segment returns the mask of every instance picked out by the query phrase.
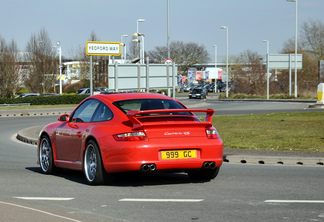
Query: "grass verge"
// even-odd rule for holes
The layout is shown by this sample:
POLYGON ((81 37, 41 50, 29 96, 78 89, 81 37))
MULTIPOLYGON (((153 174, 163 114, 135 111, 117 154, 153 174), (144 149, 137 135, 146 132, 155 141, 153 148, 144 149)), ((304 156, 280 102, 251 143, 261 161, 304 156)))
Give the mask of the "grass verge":
POLYGON ((245 115, 225 116, 213 116, 213 124, 217 129, 224 143, 224 147, 229 148, 247 149, 266 150, 289 151, 324 152, 324 112, 304 112, 300 113, 282 113, 260 114, 245 115))

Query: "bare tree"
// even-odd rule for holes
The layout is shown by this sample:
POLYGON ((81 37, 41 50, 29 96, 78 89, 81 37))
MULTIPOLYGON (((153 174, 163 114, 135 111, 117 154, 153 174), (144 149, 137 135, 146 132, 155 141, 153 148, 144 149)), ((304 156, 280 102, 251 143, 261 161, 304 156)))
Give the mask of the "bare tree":
MULTIPOLYGON (((318 60, 324 60, 324 23, 319 20, 309 20, 308 22, 304 22, 301 28, 300 39, 298 43, 298 53, 303 55, 303 69, 298 71, 297 79, 298 85, 298 91, 300 95, 307 95, 316 94, 317 85, 319 82, 319 73, 318 60)), ((281 75, 279 76, 278 80, 283 80, 287 82, 280 82, 280 87, 275 87, 281 89, 286 88, 282 84, 286 86, 287 90, 283 91, 288 91, 289 80, 288 79, 288 75, 289 75, 287 70, 283 70, 281 75)), ((286 41, 283 48, 282 53, 294 53, 294 39, 292 38, 286 41)), ((292 82, 294 85, 294 75, 292 75, 292 82)))
POLYGON ((25 60, 30 63, 29 74, 28 78, 25 82, 26 87, 35 92, 44 93, 48 91, 53 87, 53 83, 56 77, 53 74, 57 72, 57 61, 55 58, 54 53, 53 46, 46 30, 43 27, 37 37, 34 33, 27 44, 26 50, 27 52, 25 60))
MULTIPOLYGON (((108 57, 106 56, 92 56, 92 67, 93 67, 92 71, 94 83, 94 87, 105 86, 107 86, 107 80, 106 75, 107 77, 108 61, 108 57)), ((88 80, 86 81, 87 83, 90 78, 90 60, 88 55, 86 54, 84 46, 79 46, 74 56, 76 60, 80 61, 80 69, 79 76, 81 80, 88 80)), ((100 41, 95 32, 91 31, 88 41, 100 41)), ((89 87, 87 84, 85 87, 89 87)))
MULTIPOLYGON (((204 46, 193 42, 185 43, 181 41, 173 41, 170 45, 171 51, 170 49, 170 54, 171 58, 178 66, 178 71, 182 74, 186 74, 191 67, 195 64, 200 64, 208 62, 210 56, 208 52, 204 46)), ((161 46, 159 47, 155 47, 155 49, 148 52, 147 54, 149 58, 154 60, 154 63, 163 63, 165 59, 167 59, 167 46, 161 46)))
POLYGON ((74 56, 74 60, 79 61, 80 63, 79 77, 80 80, 89 79, 90 69, 89 63, 89 59, 85 51, 84 45, 79 45, 76 50, 74 56))
POLYGON ((234 87, 234 93, 240 93, 258 95, 265 95, 266 91, 266 75, 265 70, 262 64, 262 56, 256 52, 251 51, 247 50, 241 53, 239 58, 234 59, 235 63, 233 61, 232 73, 231 78, 232 76, 232 83, 234 87))
POLYGON ((17 66, 18 58, 18 51, 17 44, 12 40, 10 44, 7 44, 3 38, 0 38, 0 96, 3 97, 12 97, 15 95, 19 88, 19 70, 17 66))
POLYGON ((130 44, 126 47, 128 47, 129 55, 129 59, 132 60, 137 58, 138 60, 139 58, 139 51, 138 42, 132 41, 136 39, 136 36, 132 36, 134 35, 130 36, 132 37, 132 40, 128 43, 130 44))
POLYGON ((311 18, 308 22, 304 22, 301 28, 301 42, 304 50, 313 53, 318 59, 319 60, 323 60, 324 58, 324 24, 322 21, 318 20, 311 20, 311 18))

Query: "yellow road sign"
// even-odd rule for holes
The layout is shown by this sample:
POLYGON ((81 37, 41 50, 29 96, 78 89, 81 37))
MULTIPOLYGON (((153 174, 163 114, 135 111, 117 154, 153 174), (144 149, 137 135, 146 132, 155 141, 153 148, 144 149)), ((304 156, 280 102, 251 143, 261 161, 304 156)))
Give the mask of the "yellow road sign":
POLYGON ((119 42, 105 42, 93 41, 89 41, 87 42, 86 43, 86 54, 89 55, 98 55, 109 56, 107 55, 117 56, 121 55, 121 43, 119 42))

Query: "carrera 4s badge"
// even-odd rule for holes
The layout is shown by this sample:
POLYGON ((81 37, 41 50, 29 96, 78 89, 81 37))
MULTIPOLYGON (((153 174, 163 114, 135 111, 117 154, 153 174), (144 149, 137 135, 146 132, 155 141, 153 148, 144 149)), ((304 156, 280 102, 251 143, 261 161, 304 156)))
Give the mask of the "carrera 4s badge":
POLYGON ((190 132, 188 131, 184 131, 186 132, 165 132, 164 135, 167 136, 182 135, 190 135, 190 132))

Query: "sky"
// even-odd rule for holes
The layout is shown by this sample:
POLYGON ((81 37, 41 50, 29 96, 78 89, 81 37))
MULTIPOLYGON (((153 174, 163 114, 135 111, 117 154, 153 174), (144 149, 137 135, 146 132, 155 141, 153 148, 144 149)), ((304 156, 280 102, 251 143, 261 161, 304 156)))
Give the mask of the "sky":
MULTIPOLYGON (((38 34, 42 28, 45 28, 53 44, 60 40, 62 48, 62 55, 69 58, 77 48, 85 48, 85 43, 89 40, 91 32, 95 33, 101 42, 121 42, 121 35, 129 35, 123 40, 127 46, 131 40, 131 34, 136 32, 138 19, 145 19, 145 22, 139 22, 139 32, 145 34, 145 51, 154 49, 155 46, 167 46, 167 0, 57 0, 0 0, 0 36, 8 42, 15 40, 21 52, 25 51, 27 43, 33 34, 38 34)), ((219 27, 228 26, 229 55, 238 55, 247 50, 256 51, 262 55, 266 54, 267 46, 263 40, 268 40, 270 53, 280 53, 283 47, 284 42, 295 36, 295 3, 284 0, 170 0, 170 41, 194 42, 205 46, 213 60, 216 51, 213 45, 217 45, 217 56, 221 57, 226 55, 226 30, 219 27)), ((320 20, 324 23, 324 0, 298 0, 298 31, 304 22, 312 20, 320 20)))

